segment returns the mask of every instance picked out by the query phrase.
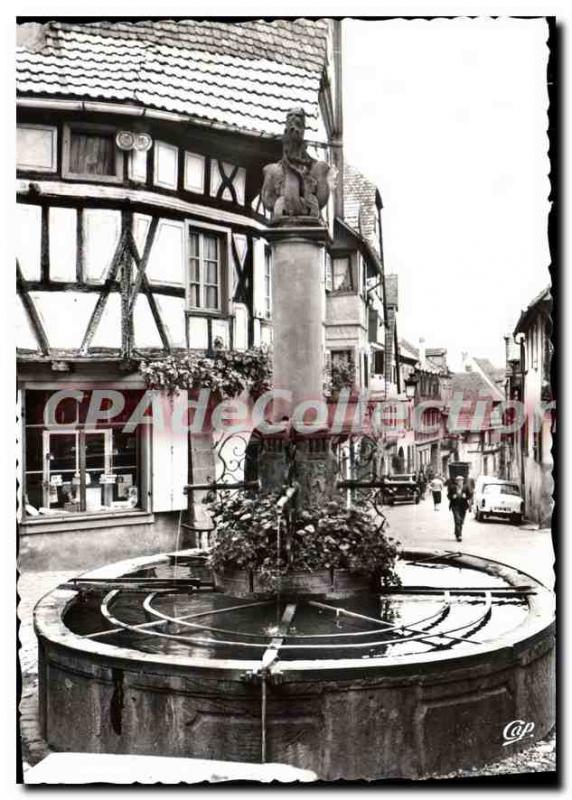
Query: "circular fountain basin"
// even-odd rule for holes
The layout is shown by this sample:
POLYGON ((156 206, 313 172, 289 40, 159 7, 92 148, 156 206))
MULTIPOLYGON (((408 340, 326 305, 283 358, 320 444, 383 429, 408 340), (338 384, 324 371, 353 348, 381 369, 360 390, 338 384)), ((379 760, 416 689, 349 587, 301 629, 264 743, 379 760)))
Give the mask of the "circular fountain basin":
POLYGON ((346 597, 308 592, 271 598, 235 597, 205 585, 191 587, 192 579, 210 575, 191 552, 136 559, 100 568, 47 594, 35 609, 35 627, 39 643, 40 710, 44 736, 54 750, 165 755, 256 762, 262 759, 314 770, 322 780, 349 779, 415 778, 478 766, 526 746, 547 734, 555 722, 553 593, 530 576, 504 564, 465 554, 416 550, 402 553, 399 566, 403 587, 346 597), (514 719, 535 723, 527 738, 506 745, 505 729, 514 719))

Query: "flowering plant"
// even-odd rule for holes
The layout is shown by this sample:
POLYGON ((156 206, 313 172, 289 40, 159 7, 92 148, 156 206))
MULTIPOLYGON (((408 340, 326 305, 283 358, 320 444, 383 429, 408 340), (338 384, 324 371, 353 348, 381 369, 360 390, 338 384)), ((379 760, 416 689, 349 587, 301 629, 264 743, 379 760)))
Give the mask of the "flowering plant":
POLYGON ((301 510, 295 509, 282 516, 277 508, 278 495, 271 493, 255 497, 222 492, 215 498, 207 501, 216 526, 216 537, 210 553, 210 563, 214 570, 239 569, 256 572, 262 581, 271 584, 280 575, 298 571, 312 572, 323 569, 340 569, 369 576, 386 585, 400 585, 400 580, 395 571, 399 543, 384 534, 372 515, 358 508, 346 508, 342 502, 328 502, 322 507, 309 507, 301 510))
POLYGON ((271 388, 272 365, 269 351, 264 348, 254 348, 243 351, 224 349, 222 341, 218 338, 214 342, 214 350, 213 354, 194 352, 167 356, 161 359, 141 362, 139 369, 145 380, 148 388, 165 391, 171 394, 186 389, 206 388, 216 392, 223 398, 231 398, 239 395, 245 390, 255 395, 261 394, 271 388))
POLYGON ((341 390, 345 388, 352 390, 356 388, 356 369, 353 360, 332 363, 326 374, 323 387, 325 396, 332 398, 337 398, 341 390))

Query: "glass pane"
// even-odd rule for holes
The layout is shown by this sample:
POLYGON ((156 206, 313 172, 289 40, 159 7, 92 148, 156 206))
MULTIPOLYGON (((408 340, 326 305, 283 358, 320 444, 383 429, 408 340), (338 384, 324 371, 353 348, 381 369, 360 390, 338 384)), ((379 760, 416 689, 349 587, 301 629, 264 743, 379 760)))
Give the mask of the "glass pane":
POLYGON ((217 266, 217 262, 207 261, 206 264, 206 284, 218 284, 217 266))
POLYGON ((113 441, 112 462, 114 471, 121 467, 127 467, 131 469, 136 469, 137 463, 137 437, 135 433, 128 433, 118 430, 113 430, 113 441))
POLYGON ((198 259, 192 258, 191 261, 191 281, 196 282, 200 282, 200 267, 198 259))
POLYGON ((349 266, 349 258, 338 258, 333 260, 333 286, 334 290, 347 290, 351 289, 351 284, 349 266))
POLYGON ((194 307, 200 307, 200 286, 197 284, 192 284, 190 288, 190 305, 194 307))
POLYGON ((49 473, 51 477, 54 473, 65 472, 75 473, 77 460, 76 437, 76 433, 67 433, 57 434, 51 433, 49 439, 48 450, 46 457, 49 462, 49 473))
POLYGON ((105 467, 105 451, 104 434, 103 433, 86 433, 85 440, 85 457, 86 469, 89 471, 94 470, 103 471, 105 467))
MULTIPOLYGON (((54 398, 57 392, 51 391, 35 391, 27 390, 25 403, 26 411, 26 425, 44 425, 44 418, 46 406, 50 398, 54 398)), ((55 421, 59 424, 68 424, 77 422, 78 418, 78 406, 77 401, 73 398, 63 398, 55 406, 55 421)), ((51 401, 55 404, 55 400, 51 401)))
POLYGON ((39 473, 26 473, 26 479, 25 496, 24 500, 25 504, 31 506, 33 509, 26 509, 26 513, 31 516, 37 516, 34 512, 39 510, 39 508, 43 506, 43 476, 39 473))
POLYGON ((70 159, 69 168, 70 172, 82 175, 115 175, 115 144, 112 136, 105 136, 72 132, 70 138, 70 159))
POLYGON ((43 451, 42 430, 38 428, 27 428, 25 433, 26 439, 26 471, 38 471, 41 473, 43 469, 43 460, 42 455, 43 451))
POLYGON ((199 238, 198 234, 191 232, 190 235, 190 253, 191 257, 195 257, 198 258, 199 254, 199 238))
POLYGON ((215 287, 206 287, 206 307, 210 309, 214 309, 218 308, 218 289, 215 287))
POLYGON ((218 260, 218 241, 216 237, 210 236, 204 236, 204 241, 205 251, 204 253, 205 259, 212 260, 218 260))
POLYGON ((115 479, 112 489, 111 501, 113 506, 120 508, 125 506, 132 508, 140 506, 139 498, 139 457, 138 438, 136 433, 125 433, 121 431, 113 431, 113 472, 115 479))

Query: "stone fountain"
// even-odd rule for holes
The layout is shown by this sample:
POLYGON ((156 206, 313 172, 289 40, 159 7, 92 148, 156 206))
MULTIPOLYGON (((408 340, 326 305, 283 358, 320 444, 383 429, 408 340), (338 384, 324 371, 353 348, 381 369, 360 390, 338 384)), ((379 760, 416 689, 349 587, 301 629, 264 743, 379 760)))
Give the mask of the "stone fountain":
MULTIPOLYGON (((275 761, 313 770, 323 779, 417 778, 482 764, 505 754, 503 731, 512 720, 534 721, 534 736, 543 737, 554 724, 554 633, 552 593, 535 579, 504 564, 458 553, 419 551, 402 553, 399 565, 402 586, 373 588, 307 583, 276 598, 258 594, 253 585, 214 584, 207 564, 197 552, 170 553, 114 564, 78 577, 47 595, 36 607, 35 627, 39 643, 40 706, 44 737, 55 750, 168 755, 243 761, 275 761)), ((261 433, 259 472, 264 491, 283 491, 301 507, 320 504, 340 493, 336 463, 327 427, 307 436, 293 433, 300 408, 322 398, 323 350, 322 250, 328 234, 319 212, 328 200, 328 164, 310 158, 305 148, 303 111, 288 114, 282 160, 265 168, 262 201, 272 213, 274 364, 275 387, 292 393, 274 404, 269 422, 283 429, 261 433)), ((523 740, 511 744, 512 752, 530 743, 523 740)))

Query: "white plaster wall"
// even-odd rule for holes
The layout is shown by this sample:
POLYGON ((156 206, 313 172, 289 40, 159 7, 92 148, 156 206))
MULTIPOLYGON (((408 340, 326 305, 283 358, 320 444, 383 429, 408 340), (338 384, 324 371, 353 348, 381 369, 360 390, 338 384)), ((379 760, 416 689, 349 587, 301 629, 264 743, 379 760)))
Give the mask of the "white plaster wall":
POLYGON ((16 209, 17 236, 16 255, 24 278, 28 280, 40 280, 41 223, 41 206, 22 204, 18 203, 16 209))
POLYGON ((31 292, 30 295, 45 329, 49 344, 52 348, 74 349, 80 346, 97 300, 97 295, 71 291, 63 291, 61 292, 31 292))

